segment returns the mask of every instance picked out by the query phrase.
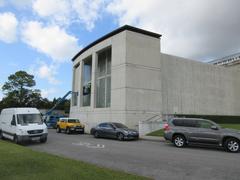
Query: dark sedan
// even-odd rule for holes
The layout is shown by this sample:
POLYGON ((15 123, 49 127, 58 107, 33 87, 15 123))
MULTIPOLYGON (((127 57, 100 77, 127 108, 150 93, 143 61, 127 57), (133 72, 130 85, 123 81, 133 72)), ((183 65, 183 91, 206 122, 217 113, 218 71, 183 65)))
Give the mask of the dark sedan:
POLYGON ((97 126, 96 127, 91 129, 91 134, 94 135, 95 138, 103 137, 106 138, 115 138, 121 141, 124 140, 137 139, 139 138, 139 134, 138 131, 131 129, 130 129, 126 126, 120 123, 111 122, 109 123, 102 123, 97 126))

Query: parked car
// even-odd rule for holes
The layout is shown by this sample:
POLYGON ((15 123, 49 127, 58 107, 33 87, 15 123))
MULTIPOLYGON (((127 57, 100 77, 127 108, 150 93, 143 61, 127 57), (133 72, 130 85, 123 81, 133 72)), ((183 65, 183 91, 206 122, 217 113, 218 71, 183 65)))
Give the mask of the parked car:
POLYGON ((3 109, 0 116, 0 138, 6 138, 15 141, 15 143, 20 144, 27 141, 32 140, 38 140, 43 143, 47 141, 47 138, 48 132, 46 124, 43 122, 42 117, 39 111, 35 108, 6 108, 8 109, 3 109))
POLYGON ((239 152, 240 150, 240 131, 229 129, 221 128, 220 125, 219 125, 212 121, 204 119, 192 118, 174 118, 170 120, 164 125, 164 136, 166 140, 172 141, 175 146, 178 147, 184 147, 184 146, 192 143, 203 144, 213 145, 223 147, 228 151, 231 152, 239 152))
POLYGON ((123 140, 138 139, 139 137, 139 135, 138 131, 131 129, 130 129, 126 126, 120 123, 112 122, 106 122, 98 125, 94 128, 91 129, 91 134, 94 135, 95 138, 101 137, 108 138, 115 138, 121 141, 123 140))
POLYGON ((58 122, 57 123, 57 130, 56 128, 57 133, 61 133, 62 130, 66 132, 68 134, 72 133, 73 132, 84 134, 84 130, 85 126, 81 123, 80 122, 78 119, 72 118, 60 118, 58 122))

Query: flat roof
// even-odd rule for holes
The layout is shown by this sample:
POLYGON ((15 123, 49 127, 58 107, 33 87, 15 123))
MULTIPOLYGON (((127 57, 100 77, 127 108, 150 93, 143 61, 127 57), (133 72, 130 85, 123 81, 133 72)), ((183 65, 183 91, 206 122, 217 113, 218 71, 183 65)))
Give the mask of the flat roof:
POLYGON ((138 33, 142 34, 156 38, 158 38, 159 39, 162 35, 149 31, 144 30, 142 29, 127 25, 125 25, 107 34, 100 38, 88 45, 77 53, 72 59, 72 61, 73 61, 84 52, 90 48, 104 40, 117 34, 123 31, 127 30, 138 33))

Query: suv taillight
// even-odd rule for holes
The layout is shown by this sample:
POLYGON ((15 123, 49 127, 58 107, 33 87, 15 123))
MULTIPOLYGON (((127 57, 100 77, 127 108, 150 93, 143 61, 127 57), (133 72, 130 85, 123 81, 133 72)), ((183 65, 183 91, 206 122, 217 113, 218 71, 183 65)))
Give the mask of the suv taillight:
POLYGON ((170 129, 169 123, 168 125, 166 122, 166 125, 165 123, 163 127, 164 131, 169 131, 170 129))

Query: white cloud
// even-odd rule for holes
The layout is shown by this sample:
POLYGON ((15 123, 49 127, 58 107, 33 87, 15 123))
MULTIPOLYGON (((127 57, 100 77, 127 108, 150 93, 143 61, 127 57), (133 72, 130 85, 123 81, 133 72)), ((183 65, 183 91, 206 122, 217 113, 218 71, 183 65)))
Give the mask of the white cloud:
POLYGON ((34 48, 38 51, 42 53, 44 53, 49 56, 56 62, 63 62, 67 60, 67 61, 75 55, 80 48, 77 43, 77 39, 73 36, 66 33, 65 30, 61 29, 57 26, 56 25, 46 26, 44 27, 42 23, 35 21, 30 21, 28 22, 27 22, 23 25, 22 36, 23 41, 30 46, 34 48))
POLYGON ((57 71, 59 67, 59 64, 54 63, 50 64, 48 64, 43 61, 37 61, 36 64, 32 65, 29 70, 29 73, 32 74, 33 74, 38 78, 42 79, 46 79, 48 82, 49 83, 53 85, 56 85, 60 83, 60 81, 56 79, 57 71))
POLYGON ((17 31, 18 21, 13 13, 9 12, 4 12, 6 13, 0 13, 0 40, 1 40, 7 43, 11 43, 15 41, 16 41, 16 37, 17 31))
POLYGON ((100 18, 101 10, 104 5, 104 1, 102 0, 90 0, 92 1, 84 0, 72 0, 72 5, 73 9, 77 14, 78 20, 79 18, 81 22, 85 24, 85 25, 88 30, 92 30, 94 28, 95 24, 96 21, 100 18))
POLYGON ((74 22, 78 22, 84 24, 84 25, 88 31, 92 30, 95 26, 95 22, 100 18, 102 8, 104 7, 105 0, 90 0, 92 1, 86 0, 50 0, 52 1, 46 0, 35 0, 33 3, 33 9, 35 13, 39 16, 52 23, 52 24, 56 24, 60 26, 67 26, 74 22))
POLYGON ((113 0, 107 7, 108 12, 116 16, 119 25, 129 24, 157 32, 163 35, 162 40, 162 48, 163 52, 191 58, 203 58, 203 59, 211 57, 222 56, 240 51, 240 38, 239 34, 240 30, 240 22, 239 24, 240 15, 239 11, 240 1, 236 0, 230 0, 226 2, 225 0, 210 0, 212 1, 204 0, 193 0, 189 1, 183 0, 174 1, 156 0, 113 0))
POLYGON ((48 98, 56 94, 57 92, 58 91, 54 88, 50 88, 48 89, 41 89, 41 96, 44 98, 48 98))
POLYGON ((48 83, 55 84, 59 84, 59 82, 55 77, 57 67, 55 65, 51 65, 49 66, 46 64, 42 64, 39 68, 37 74, 38 72, 38 76, 43 79, 46 79, 50 82, 48 83))
POLYGON ((48 18, 52 21, 62 25, 63 24, 67 24, 71 23, 69 21, 71 10, 71 5, 69 1, 67 0, 50 0, 52 1, 46 0, 35 0, 33 4, 33 9, 39 16, 44 18, 48 18))

